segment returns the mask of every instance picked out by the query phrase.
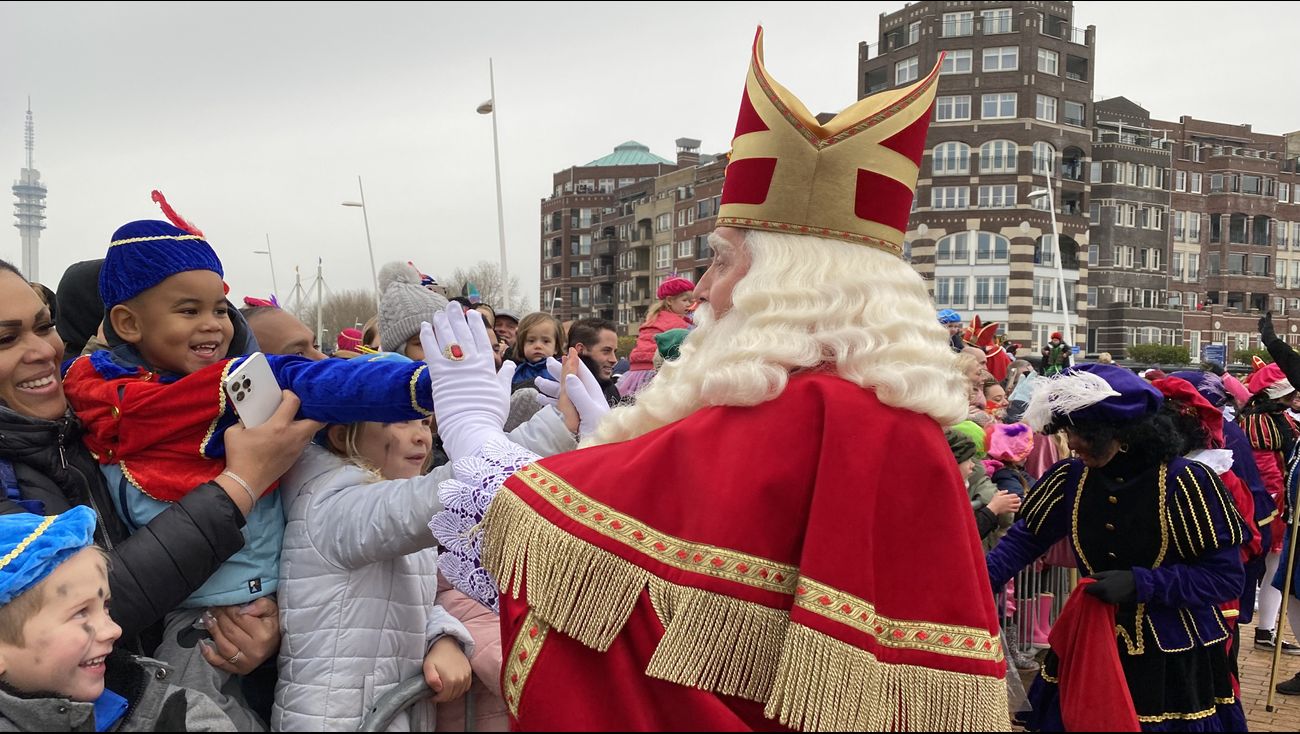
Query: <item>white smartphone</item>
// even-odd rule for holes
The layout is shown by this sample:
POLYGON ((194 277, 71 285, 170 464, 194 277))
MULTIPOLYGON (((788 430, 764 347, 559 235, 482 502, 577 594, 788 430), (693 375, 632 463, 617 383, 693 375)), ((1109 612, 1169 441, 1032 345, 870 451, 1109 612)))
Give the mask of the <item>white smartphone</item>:
POLYGON ((253 428, 266 422, 278 408, 282 399, 282 391, 263 352, 255 352, 228 374, 224 381, 224 388, 242 424, 247 428, 253 428))

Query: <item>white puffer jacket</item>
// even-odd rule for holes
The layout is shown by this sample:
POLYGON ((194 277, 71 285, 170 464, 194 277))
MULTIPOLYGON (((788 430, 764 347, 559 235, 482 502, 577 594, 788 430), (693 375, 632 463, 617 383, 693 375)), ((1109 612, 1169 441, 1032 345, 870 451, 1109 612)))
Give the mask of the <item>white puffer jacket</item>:
MULTIPOLYGON (((461 623, 436 606, 437 576, 435 541, 426 522, 443 508, 437 496, 438 483, 452 476, 450 464, 414 479, 373 481, 373 475, 313 444, 279 485, 287 521, 281 558, 279 599, 282 639, 272 727, 275 731, 356 731, 373 703, 401 681, 422 675, 423 658, 433 641, 444 635, 455 636, 470 654, 472 639, 461 623)), ((576 447, 557 412, 548 407, 511 434, 511 438, 535 451, 553 454, 576 447)), ((397 716, 389 731, 433 731, 433 705, 420 704, 397 716)))

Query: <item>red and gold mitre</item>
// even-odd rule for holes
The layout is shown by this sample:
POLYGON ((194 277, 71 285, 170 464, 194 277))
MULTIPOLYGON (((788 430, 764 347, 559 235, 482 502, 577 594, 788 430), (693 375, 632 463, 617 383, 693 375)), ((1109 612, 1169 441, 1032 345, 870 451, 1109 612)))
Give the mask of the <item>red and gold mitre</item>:
POLYGON ((822 126, 801 102, 768 75, 763 63, 761 26, 757 31, 717 219, 717 225, 828 237, 876 247, 897 255, 901 253, 941 68, 938 63, 926 78, 913 85, 869 96, 848 107, 822 126))

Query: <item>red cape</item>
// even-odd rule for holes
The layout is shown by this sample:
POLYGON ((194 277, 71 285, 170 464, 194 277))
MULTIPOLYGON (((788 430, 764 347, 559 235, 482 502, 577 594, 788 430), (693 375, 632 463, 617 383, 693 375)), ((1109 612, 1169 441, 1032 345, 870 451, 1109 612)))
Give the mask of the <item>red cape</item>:
POLYGON ((559 455, 527 467, 509 480, 488 511, 485 563, 502 583, 503 692, 519 729, 740 729, 785 726, 815 730, 910 729, 1007 729, 1004 665, 986 569, 965 488, 939 426, 927 416, 882 405, 873 393, 824 372, 794 376, 780 396, 755 407, 712 407, 632 441, 559 455))
POLYGON ((1067 731, 1136 732, 1141 730, 1115 640, 1116 607, 1085 592, 1085 588, 1095 580, 1085 577, 1074 589, 1049 635, 1049 643, 1059 659, 1058 674, 1061 715, 1067 731))
POLYGON ((72 363, 63 380, 69 403, 85 427, 84 442, 101 464, 119 464, 127 479, 150 498, 175 503, 194 488, 217 477, 225 468, 224 457, 208 455, 219 420, 228 413, 222 380, 232 360, 224 360, 170 383, 159 383, 156 375, 142 368, 135 373, 112 379, 99 375, 90 358, 82 357, 72 363))

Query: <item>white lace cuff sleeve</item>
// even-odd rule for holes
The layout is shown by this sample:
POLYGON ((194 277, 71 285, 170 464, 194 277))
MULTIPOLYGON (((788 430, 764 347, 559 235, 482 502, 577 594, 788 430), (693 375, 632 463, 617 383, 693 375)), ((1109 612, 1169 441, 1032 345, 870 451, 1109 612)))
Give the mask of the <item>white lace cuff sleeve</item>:
POLYGON ((444 509, 433 517, 428 526, 443 549, 438 558, 439 569, 448 581, 460 591, 498 613, 498 584, 482 566, 483 537, 478 528, 492 500, 504 482, 518 470, 540 458, 537 454, 502 438, 489 441, 477 453, 454 462, 452 478, 439 484, 439 493, 444 509))

